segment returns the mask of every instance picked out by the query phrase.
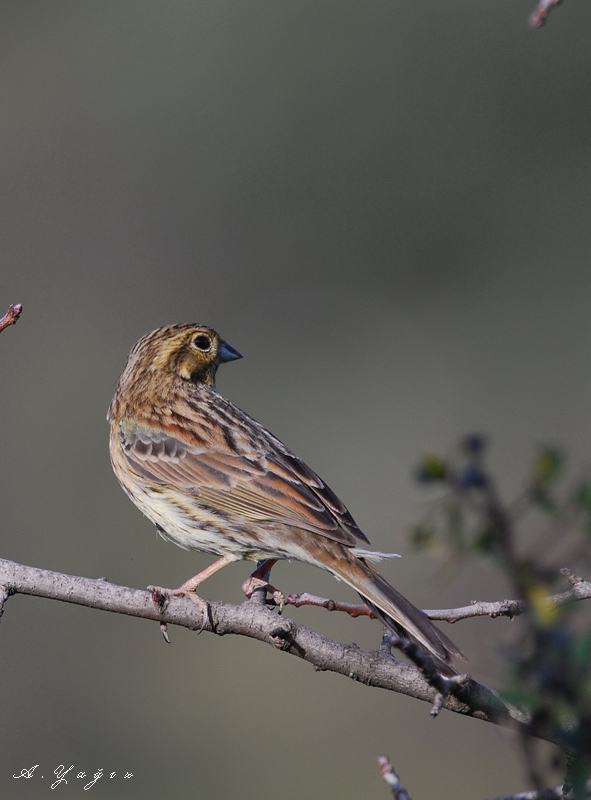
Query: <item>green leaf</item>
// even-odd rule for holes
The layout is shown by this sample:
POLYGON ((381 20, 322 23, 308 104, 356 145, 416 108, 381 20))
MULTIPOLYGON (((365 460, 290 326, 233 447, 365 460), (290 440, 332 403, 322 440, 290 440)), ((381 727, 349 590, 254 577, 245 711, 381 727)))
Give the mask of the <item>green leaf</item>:
POLYGON ((544 447, 539 451, 534 460, 534 477, 537 483, 545 485, 555 481, 559 477, 564 461, 562 455, 556 448, 550 447, 544 447))

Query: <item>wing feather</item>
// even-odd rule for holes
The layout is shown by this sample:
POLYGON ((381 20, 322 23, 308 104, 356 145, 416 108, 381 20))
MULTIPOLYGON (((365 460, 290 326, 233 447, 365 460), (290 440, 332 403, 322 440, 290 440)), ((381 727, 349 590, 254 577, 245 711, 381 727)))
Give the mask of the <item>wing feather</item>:
MULTIPOLYGON (((123 420, 118 433, 123 453, 136 473, 157 484, 174 486, 190 493, 206 506, 230 514, 237 514, 254 521, 285 524, 310 531, 348 546, 355 546, 355 537, 368 541, 346 508, 334 493, 314 472, 260 425, 232 406, 230 410, 240 413, 239 423, 228 433, 226 419, 229 413, 227 408, 218 424, 212 424, 211 409, 206 421, 196 413, 186 426, 175 426, 175 436, 147 422, 123 420)), ((217 395, 216 404, 224 399, 217 395)))

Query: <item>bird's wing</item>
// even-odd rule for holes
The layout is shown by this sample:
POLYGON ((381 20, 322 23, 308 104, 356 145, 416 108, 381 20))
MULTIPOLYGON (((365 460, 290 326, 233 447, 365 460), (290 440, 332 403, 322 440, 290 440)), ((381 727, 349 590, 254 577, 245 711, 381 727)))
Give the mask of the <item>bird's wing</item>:
POLYGON ((344 505, 326 484, 306 465, 256 422, 242 413, 239 423, 228 426, 226 419, 191 419, 190 429, 175 426, 174 435, 150 424, 127 421, 119 427, 118 434, 123 453, 136 473, 157 484, 168 485, 189 493, 205 505, 227 513, 240 515, 250 520, 281 523, 310 531, 349 546, 355 546, 355 537, 368 541, 344 505))

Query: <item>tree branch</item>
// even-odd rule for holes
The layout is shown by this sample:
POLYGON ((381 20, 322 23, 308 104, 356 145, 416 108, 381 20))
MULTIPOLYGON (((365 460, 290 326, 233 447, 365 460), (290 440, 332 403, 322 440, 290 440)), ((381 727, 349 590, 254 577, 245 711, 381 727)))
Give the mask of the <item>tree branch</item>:
POLYGON ((496 798, 493 800, 563 800, 563 787, 561 786, 550 788, 546 788, 539 790, 534 790, 496 798))
POLYGON ((395 771, 388 757, 382 754, 377 757, 377 761, 383 778, 390 788, 393 797, 397 800, 412 800, 402 785, 399 777, 395 771))
POLYGON ((531 27, 537 29, 543 26, 546 22, 551 11, 563 2, 563 0, 540 0, 536 9, 530 16, 529 20, 531 27))
MULTIPOLYGON (((397 800, 411 800, 409 794, 403 787, 399 777, 387 756, 382 754, 377 757, 377 761, 383 778, 390 788, 393 797, 397 800)), ((517 793, 512 795, 494 798, 494 800, 563 800, 563 786, 555 787, 517 793)))
MULTIPOLYGON (((383 650, 365 651, 354 644, 342 644, 325 637, 290 619, 279 616, 260 603, 256 597, 237 606, 212 600, 199 607, 189 599, 171 596, 160 608, 150 591, 111 584, 102 578, 92 579, 48 571, 0 559, 0 600, 19 593, 49 598, 156 621, 164 630, 168 624, 179 625, 195 631, 207 631, 221 636, 228 634, 243 635, 263 642, 306 661, 320 671, 332 671, 368 685, 401 693, 432 704, 437 698, 437 691, 429 685, 418 670, 399 661, 383 650)), ((530 720, 528 714, 503 701, 498 694, 470 679, 465 686, 459 688, 457 696, 447 695, 441 701, 442 707, 454 712, 512 728, 527 726, 530 720)))
POLYGON ((6 313, 0 320, 0 332, 9 326, 15 324, 19 317, 22 311, 22 304, 16 303, 11 305, 6 313))
MULTIPOLYGON (((443 621, 453 623, 466 619, 481 616, 488 616, 495 618, 503 616, 513 618, 522 614, 530 608, 525 600, 510 600, 506 599, 499 601, 473 601, 467 606, 449 609, 424 609, 423 613, 432 620, 443 621)), ((286 598, 286 605, 292 605, 297 608, 307 605, 325 608, 330 611, 338 611, 346 613, 353 617, 368 616, 375 619, 374 615, 367 606, 343 602, 317 596, 307 593, 291 594, 286 598)), ((570 602, 586 599, 591 599, 591 583, 574 574, 566 568, 562 568, 561 573, 568 579, 573 587, 568 591, 547 597, 545 601, 551 607, 557 608, 570 602)))

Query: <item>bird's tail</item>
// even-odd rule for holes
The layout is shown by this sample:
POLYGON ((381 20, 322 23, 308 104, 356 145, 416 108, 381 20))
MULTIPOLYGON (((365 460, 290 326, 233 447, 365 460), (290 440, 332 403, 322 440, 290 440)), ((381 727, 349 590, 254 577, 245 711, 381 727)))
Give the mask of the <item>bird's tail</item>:
POLYGON ((436 668, 443 674, 449 676, 457 674, 452 665, 452 658, 467 660, 460 649, 430 621, 428 617, 388 583, 363 557, 358 557, 343 547, 345 557, 326 559, 322 566, 344 581, 358 592, 365 603, 382 623, 393 632, 411 640, 430 657, 436 668))

